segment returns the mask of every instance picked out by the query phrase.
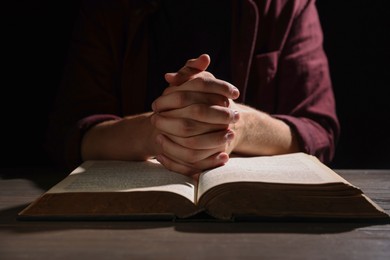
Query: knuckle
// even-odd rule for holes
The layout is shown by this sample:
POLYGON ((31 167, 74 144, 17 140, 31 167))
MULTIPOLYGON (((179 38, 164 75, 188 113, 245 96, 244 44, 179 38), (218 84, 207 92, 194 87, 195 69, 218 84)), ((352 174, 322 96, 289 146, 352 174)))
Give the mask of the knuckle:
POLYGON ((214 75, 207 71, 204 71, 203 74, 206 78, 215 78, 214 75))
POLYGON ((193 122, 192 121, 192 120, 183 119, 179 122, 181 122, 180 131, 184 137, 188 136, 192 133, 194 132, 195 127, 193 122))
POLYGON ((184 78, 188 77, 189 72, 188 71, 185 66, 184 68, 183 68, 178 71, 177 72, 177 76, 180 78, 184 78))
POLYGON ((183 91, 179 91, 181 92, 177 92, 175 96, 176 96, 176 102, 179 107, 181 107, 185 106, 188 102, 188 98, 189 98, 187 93, 183 91))
POLYGON ((225 93, 229 93, 231 92, 231 88, 230 84, 224 81, 220 81, 220 84, 224 92, 225 93))
POLYGON ((196 140, 192 137, 187 137, 189 138, 184 138, 182 142, 182 145, 185 147, 190 148, 194 148, 197 144, 196 140))
POLYGON ((198 76, 200 77, 197 77, 193 79, 193 83, 200 86, 206 86, 208 84, 209 80, 206 78, 202 76, 198 76))
POLYGON ((200 104, 196 104, 198 105, 194 105, 190 107, 190 113, 196 117, 194 118, 202 118, 206 113, 207 115, 207 112, 205 106, 204 106, 200 104))
POLYGON ((199 162, 199 155, 198 151, 191 149, 189 149, 186 153, 185 155, 186 159, 187 162, 191 164, 193 164, 197 162, 198 160, 199 162))
POLYGON ((190 176, 200 171, 191 167, 184 165, 176 163, 170 162, 164 162, 164 167, 171 171, 173 171, 179 173, 183 175, 190 176))
POLYGON ((230 122, 233 118, 233 117, 232 113, 230 109, 222 109, 221 112, 222 116, 225 121, 226 122, 230 122))

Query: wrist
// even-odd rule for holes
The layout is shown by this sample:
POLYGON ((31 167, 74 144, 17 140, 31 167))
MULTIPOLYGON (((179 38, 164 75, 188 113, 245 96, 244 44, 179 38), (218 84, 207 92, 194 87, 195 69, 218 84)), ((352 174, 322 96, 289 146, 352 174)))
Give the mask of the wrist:
POLYGON ((233 145, 233 152, 248 155, 271 155, 295 152, 299 151, 297 141, 292 129, 283 121, 273 117, 271 115, 244 105, 237 105, 237 108, 240 114, 240 120, 233 125, 232 128, 234 130, 236 137, 235 143, 233 145))
POLYGON ((109 149, 106 149, 108 140, 106 138, 112 130, 112 126, 118 122, 123 119, 117 120, 110 120, 99 123, 90 128, 87 132, 85 132, 81 142, 81 148, 80 146, 81 156, 83 161, 88 160, 97 160, 109 158, 109 149))
POLYGON ((98 124, 91 128, 84 136, 81 147, 81 154, 83 160, 138 160, 145 160, 155 155, 156 153, 156 147, 155 140, 156 132, 150 121, 151 112, 138 115, 125 117, 121 119, 108 121, 98 124))

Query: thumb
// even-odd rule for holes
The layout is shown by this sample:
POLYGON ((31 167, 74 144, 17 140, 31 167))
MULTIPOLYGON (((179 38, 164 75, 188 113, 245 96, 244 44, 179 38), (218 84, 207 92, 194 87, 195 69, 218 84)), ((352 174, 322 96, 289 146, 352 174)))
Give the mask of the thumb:
POLYGON ((209 55, 207 54, 202 54, 197 58, 188 60, 186 63, 179 71, 171 73, 166 73, 165 75, 165 79, 170 85, 174 85, 175 86, 180 85, 187 81, 191 79, 197 74, 201 72, 206 70, 210 64, 211 60, 209 55))

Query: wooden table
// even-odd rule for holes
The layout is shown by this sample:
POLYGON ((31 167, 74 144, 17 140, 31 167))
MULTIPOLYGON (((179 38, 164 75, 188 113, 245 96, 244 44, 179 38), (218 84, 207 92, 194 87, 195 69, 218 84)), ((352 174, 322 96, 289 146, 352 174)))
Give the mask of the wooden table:
MULTIPOLYGON (((123 221, 71 221, 67 222, 53 221, 16 221, 17 213, 63 177, 64 175, 54 173, 52 169, 0 169, 0 259, 154 259, 313 259, 362 259, 366 260, 379 259, 390 259, 390 224, 383 223, 311 222, 268 222, 234 223, 150 221, 139 222, 123 221)), ((390 213, 390 170, 335 170, 342 176, 359 187, 372 199, 390 213)))

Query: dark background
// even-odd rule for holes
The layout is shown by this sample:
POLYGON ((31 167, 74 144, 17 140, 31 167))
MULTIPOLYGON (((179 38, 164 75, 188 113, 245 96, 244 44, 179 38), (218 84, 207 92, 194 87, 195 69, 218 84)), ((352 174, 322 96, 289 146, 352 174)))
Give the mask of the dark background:
MULTIPOLYGON (((390 107, 388 95, 390 67, 389 40, 389 13, 385 6, 385 0, 318 0, 317 4, 324 32, 324 46, 329 59, 338 112, 342 128, 342 132, 332 167, 337 168, 390 168, 390 118, 388 114, 390 107)), ((1 85, 0 89, 1 105, 0 157, 2 167, 48 166, 50 162, 42 146, 49 111, 59 82, 73 24, 80 0, 18 0, 6 4, 2 3, 1 18, 1 85)))

